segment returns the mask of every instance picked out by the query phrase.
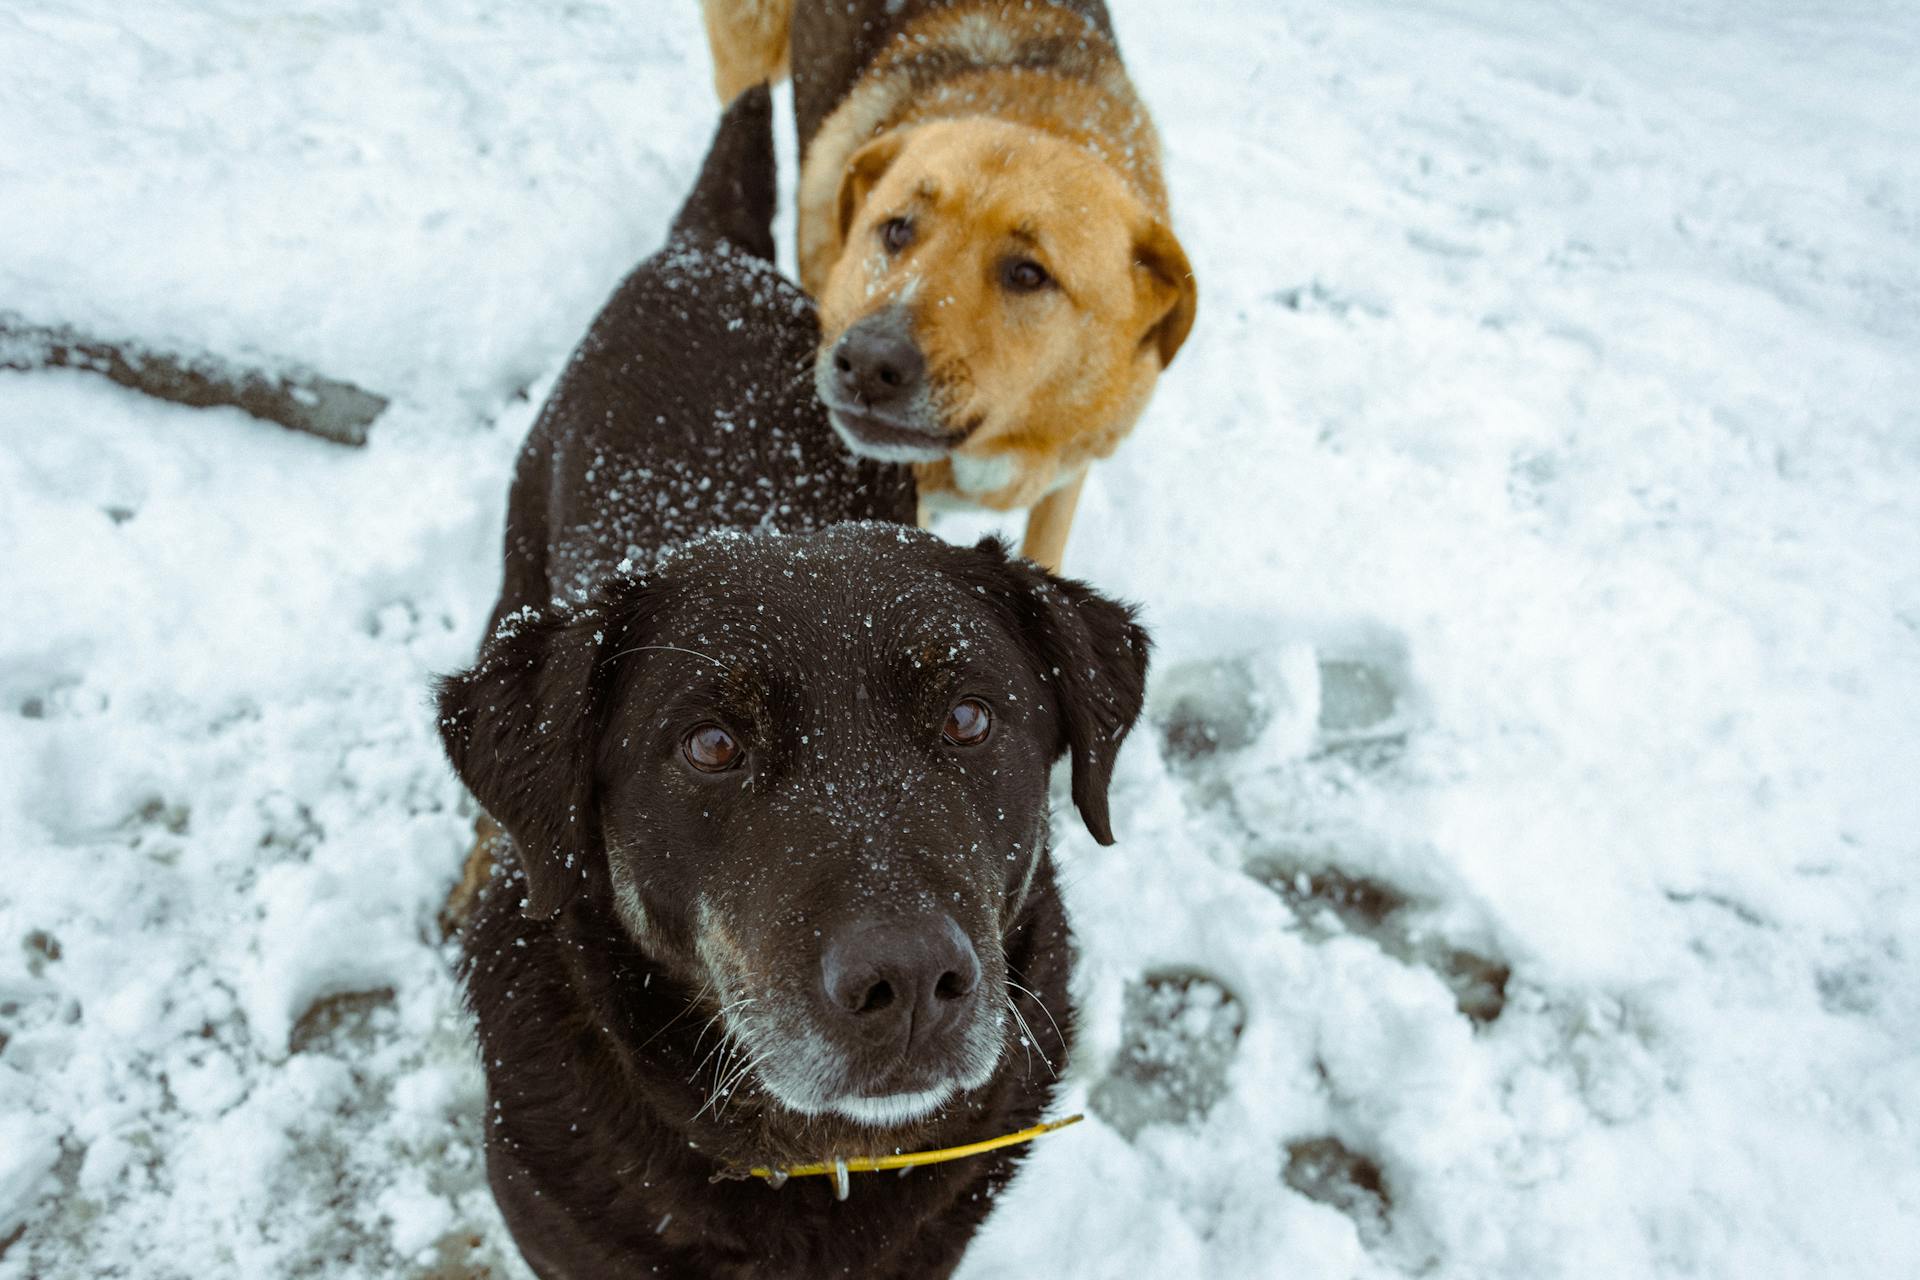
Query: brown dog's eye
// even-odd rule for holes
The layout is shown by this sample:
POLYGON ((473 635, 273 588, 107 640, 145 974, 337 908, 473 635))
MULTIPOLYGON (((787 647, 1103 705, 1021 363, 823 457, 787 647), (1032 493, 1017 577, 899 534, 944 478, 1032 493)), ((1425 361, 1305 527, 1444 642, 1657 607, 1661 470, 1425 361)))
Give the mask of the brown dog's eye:
POLYGON ((988 707, 978 699, 967 698, 954 705, 949 712, 943 731, 946 740, 957 745, 968 746, 977 745, 987 738, 991 730, 992 720, 988 707))
POLYGON ((898 253, 911 244, 914 238, 914 226, 910 219, 902 218, 891 218, 881 223, 878 229, 879 235, 883 245, 889 253, 898 253))
POLYGON ((1035 292, 1051 283, 1052 279, 1045 269, 1038 263, 1029 259, 1012 259, 1002 265, 1002 283, 1011 291, 1025 293, 1035 292))
POLYGON ((737 766, 744 754, 736 739, 724 729, 717 725, 707 724, 694 729, 683 739, 682 750, 687 762, 700 771, 712 773, 722 772, 737 766))

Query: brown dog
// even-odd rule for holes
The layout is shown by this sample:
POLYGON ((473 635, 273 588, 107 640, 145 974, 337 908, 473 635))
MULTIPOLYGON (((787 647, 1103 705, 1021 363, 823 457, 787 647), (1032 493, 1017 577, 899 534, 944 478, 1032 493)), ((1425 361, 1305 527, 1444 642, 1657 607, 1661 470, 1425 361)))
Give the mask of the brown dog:
POLYGON ((1080 0, 706 0, 706 17, 722 99, 792 68, 803 161, 797 205, 801 282, 819 301, 823 334, 815 383, 837 432, 857 454, 913 463, 922 497, 1004 510, 1030 508, 1023 554, 1057 570, 1087 465, 1117 448, 1144 408, 1156 379, 1189 334, 1197 295, 1185 254, 1170 228, 1156 135, 1124 72, 1103 3, 1080 0))

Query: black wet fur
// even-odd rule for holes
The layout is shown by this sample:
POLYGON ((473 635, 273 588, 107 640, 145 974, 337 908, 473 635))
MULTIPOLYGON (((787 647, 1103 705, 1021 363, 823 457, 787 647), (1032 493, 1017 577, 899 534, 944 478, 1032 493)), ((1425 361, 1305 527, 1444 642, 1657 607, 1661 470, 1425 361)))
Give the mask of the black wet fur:
MULTIPOLYGON (((731 107, 667 247, 623 282, 561 378, 522 452, 510 499, 504 588, 478 663, 440 686, 443 741, 458 773, 511 838, 466 935, 463 970, 488 1080, 487 1151, 493 1192, 524 1256, 541 1277, 939 1277, 951 1272, 1024 1148, 895 1174, 853 1174, 851 1199, 836 1203, 829 1179, 727 1180, 749 1165, 955 1145, 1009 1133, 1039 1121, 1070 1045, 1070 947, 1048 850, 1048 766, 1071 752, 1075 803, 1097 839, 1109 842, 1106 794, 1116 753, 1143 701, 1148 641, 1126 608, 1010 556, 996 541, 956 548, 909 527, 914 497, 905 472, 843 456, 807 381, 818 332, 810 304, 769 265, 772 167, 766 92, 756 89, 731 107), (734 1060, 706 982, 716 950, 756 961, 745 987, 821 1021, 826 1045, 838 1024, 804 1004, 823 931, 863 918, 909 919, 946 911, 964 930, 1013 1006, 991 1077, 923 1118, 883 1128, 781 1106, 750 1071, 718 1091, 734 1060), (687 726, 705 722, 733 726, 750 760, 735 773, 697 774, 678 750, 687 726), (983 745, 962 748, 940 737, 943 709, 963 695, 992 704, 995 729, 983 745), (615 906, 616 875, 637 887, 624 916, 615 906)), ((846 1069, 881 1077, 904 1066, 848 1050, 846 1069)))

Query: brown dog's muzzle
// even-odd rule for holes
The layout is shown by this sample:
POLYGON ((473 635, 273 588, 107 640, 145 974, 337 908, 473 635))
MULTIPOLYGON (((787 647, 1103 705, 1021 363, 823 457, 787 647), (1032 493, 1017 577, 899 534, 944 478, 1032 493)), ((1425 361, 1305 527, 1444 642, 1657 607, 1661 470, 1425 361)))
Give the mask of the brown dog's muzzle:
POLYGON ((843 439, 857 452, 894 461, 929 461, 945 455, 965 438, 947 429, 936 407, 925 357, 914 335, 908 311, 892 305, 852 323, 821 357, 816 372, 816 387, 843 439))
POLYGON ((897 415, 926 390, 926 363, 903 312, 892 308, 868 316, 848 328, 833 348, 834 386, 845 404, 884 418, 897 415))

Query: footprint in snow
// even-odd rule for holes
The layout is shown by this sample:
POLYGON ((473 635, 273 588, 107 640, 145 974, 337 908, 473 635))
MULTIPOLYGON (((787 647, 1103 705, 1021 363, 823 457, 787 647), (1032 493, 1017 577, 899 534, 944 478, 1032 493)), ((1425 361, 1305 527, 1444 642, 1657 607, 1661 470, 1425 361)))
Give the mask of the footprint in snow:
POLYGON ((1428 906, 1381 881, 1353 875, 1332 866, 1310 867, 1304 857, 1270 856, 1255 859, 1246 868, 1249 875, 1278 894, 1292 910, 1310 937, 1329 937, 1341 932, 1371 940, 1388 956, 1404 964, 1429 968, 1449 987, 1460 1012, 1479 1027, 1495 1021, 1504 1010, 1511 969, 1505 962, 1454 946, 1423 928, 1421 919, 1428 906))
POLYGON ((1154 717, 1167 759, 1179 766, 1243 750, 1257 739, 1272 715, 1267 697, 1255 680, 1252 660, 1242 657, 1182 663, 1154 676, 1154 717))
POLYGON ((1092 1089, 1088 1106, 1128 1139, 1153 1124, 1196 1124, 1227 1092, 1227 1077, 1245 1022, 1243 1003, 1219 981, 1204 974, 1189 971, 1149 974, 1129 984, 1123 999, 1122 1045, 1106 1076, 1092 1089))
POLYGON ((97 716, 107 711, 108 699, 104 692, 87 686, 82 674, 64 673, 53 677, 42 675, 36 681, 31 673, 26 677, 27 687, 16 691, 11 688, 16 715, 25 720, 51 720, 97 716))
POLYGON ((1380 639, 1348 647, 1329 647, 1319 652, 1316 668, 1318 683, 1316 728, 1317 754, 1338 759, 1356 768, 1370 771, 1384 768, 1402 756, 1416 717, 1414 694, 1405 649, 1397 641, 1380 639))
POLYGON ((391 987, 376 990, 340 993, 320 998, 310 1005, 295 1022, 289 1035, 289 1051, 295 1054, 314 1052, 352 1057, 370 1047, 380 1032, 391 1029, 396 993, 391 987))
POLYGON ((1289 1143, 1282 1175, 1285 1184, 1302 1195, 1340 1211, 1352 1219, 1362 1243, 1375 1248, 1388 1235, 1388 1217, 1392 1202, 1381 1168, 1373 1159, 1346 1146, 1339 1138, 1330 1135, 1289 1143))
POLYGON ((1286 759, 1330 757, 1361 769, 1384 767, 1400 756, 1415 720, 1416 703, 1403 644, 1388 634, 1370 633, 1360 639, 1311 645, 1301 641, 1266 651, 1177 663, 1155 674, 1150 716, 1160 735, 1162 754, 1176 770, 1190 775, 1253 748, 1254 756, 1286 759))

